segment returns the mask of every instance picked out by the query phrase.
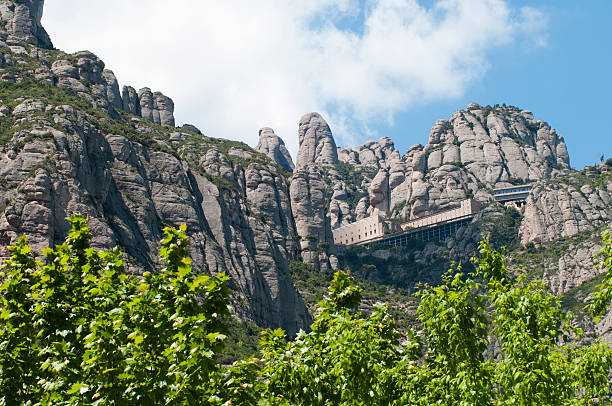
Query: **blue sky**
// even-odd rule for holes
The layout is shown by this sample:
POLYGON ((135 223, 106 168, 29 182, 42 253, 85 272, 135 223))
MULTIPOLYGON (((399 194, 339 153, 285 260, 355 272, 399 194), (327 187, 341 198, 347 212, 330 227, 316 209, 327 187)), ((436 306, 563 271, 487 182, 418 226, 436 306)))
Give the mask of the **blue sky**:
POLYGON ((97 54, 116 75, 120 83, 162 91, 175 100, 177 123, 193 123, 209 136, 243 140, 254 147, 259 127, 270 126, 284 139, 293 155, 297 152, 297 126, 300 115, 317 110, 327 118, 339 146, 360 145, 368 139, 389 136, 403 154, 414 143, 426 143, 431 126, 440 118, 448 118, 453 112, 474 101, 484 105, 505 103, 531 110, 537 119, 545 120, 566 138, 572 166, 578 169, 598 162, 601 153, 612 157, 612 132, 607 124, 612 110, 610 68, 612 6, 610 1, 408 0, 261 0, 256 3, 249 0, 206 1, 198 0, 173 0, 171 8, 166 0, 111 0, 85 3, 81 0, 47 1, 43 21, 56 47, 69 52, 87 49, 97 54))
POLYGON ((488 59, 490 66, 486 73, 472 84, 462 97, 430 103, 407 110, 398 114, 394 125, 385 130, 403 153, 420 136, 423 144, 428 139, 424 136, 437 118, 448 117, 459 107, 464 107, 473 101, 483 104, 509 104, 533 111, 535 118, 546 121, 564 136, 570 154, 571 166, 577 169, 598 163, 602 152, 607 157, 612 157, 612 127, 609 122, 612 117, 612 1, 594 0, 581 2, 558 0, 532 2, 519 2, 523 4, 535 4, 543 10, 548 17, 547 36, 547 45, 536 49, 513 47, 496 50, 488 59))

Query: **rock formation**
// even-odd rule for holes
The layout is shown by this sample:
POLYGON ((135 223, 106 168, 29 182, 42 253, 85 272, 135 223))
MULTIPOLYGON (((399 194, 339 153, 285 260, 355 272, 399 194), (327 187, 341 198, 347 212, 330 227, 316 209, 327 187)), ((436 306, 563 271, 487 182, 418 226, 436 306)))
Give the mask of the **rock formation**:
POLYGON ((134 88, 130 86, 124 86, 122 90, 122 94, 123 110, 132 115, 141 116, 140 103, 138 94, 134 88))
POLYGON ((353 149, 344 147, 345 148, 338 148, 338 154, 339 160, 355 165, 359 165, 376 168, 386 167, 394 158, 399 159, 399 152, 395 149, 393 141, 387 137, 382 137, 377 141, 371 140, 367 141, 363 146, 358 146, 353 149))
POLYGON ((328 269, 337 265, 336 259, 333 253, 333 239, 330 222, 327 212, 328 195, 331 194, 332 186, 325 182, 325 172, 338 162, 336 146, 330 128, 324 119, 317 113, 311 113, 303 116, 300 121, 298 134, 299 140, 298 158, 295 171, 292 177, 290 189, 291 205, 296 226, 297 236, 300 240, 301 255, 304 261, 318 269, 328 269))
POLYGON ((290 172, 294 170, 295 166, 283 140, 273 132, 273 128, 265 127, 259 130, 259 141, 256 150, 266 155, 283 168, 290 172))
POLYGON ((146 87, 138 91, 138 100, 139 98, 141 116, 145 119, 164 126, 175 126, 174 114, 174 102, 168 97, 159 92, 152 93, 150 88, 146 87))
POLYGON ((47 33, 41 24, 43 10, 44 0, 2 0, 0 3, 0 24, 3 28, 0 31, 0 38, 9 45, 21 46, 21 42, 47 49, 52 49, 53 45, 47 33))
POLYGON ((309 113, 301 117, 299 124, 299 129, 298 133, 299 141, 299 145, 298 156, 296 162, 296 168, 300 168, 312 164, 335 165, 338 161, 338 154, 335 142, 328 124, 318 113, 309 113))
MULTIPOLYGON (((257 151, 240 142, 209 138, 189 124, 175 129, 174 102, 159 92, 125 86, 121 93, 115 76, 98 57, 87 50, 70 55, 54 50, 41 22, 43 0, 0 0, 0 81, 4 82, 0 101, 0 246, 13 243, 21 233, 27 236, 36 253, 63 240, 69 227, 64 217, 79 212, 89 216, 94 246, 102 248, 120 246, 137 272, 158 266, 157 250, 163 227, 185 223, 192 242, 189 251, 197 270, 210 273, 228 272, 233 290, 232 303, 235 314, 264 326, 284 328, 292 336, 312 320, 291 279, 288 262, 299 259, 321 270, 350 265, 349 255, 339 257, 330 230, 380 211, 398 219, 424 216, 470 196, 486 206, 473 222, 447 241, 418 244, 404 252, 384 250, 352 256, 360 267, 366 260, 382 269, 366 275, 376 280, 409 288, 419 281, 435 282, 453 260, 466 261, 474 254, 481 230, 501 219, 507 211, 493 200, 493 188, 529 183, 534 187, 513 227, 525 250, 554 246, 563 236, 564 252, 550 248, 555 260, 542 265, 542 278, 551 284, 551 291, 583 300, 590 292, 581 288, 601 272, 593 268, 601 228, 612 224, 612 178, 605 165, 580 172, 571 170, 563 137, 528 111, 509 106, 481 106, 474 103, 433 125, 426 145, 415 144, 402 156, 388 137, 353 148, 337 148, 330 127, 318 113, 304 114, 298 125, 299 150, 295 168, 282 140, 269 128, 261 129, 257 151), (285 170, 294 172, 289 180, 285 170)), ((612 315, 594 329, 612 337, 612 315)))
POLYGON ((524 219, 521 226, 520 234, 523 245, 532 242, 539 244, 551 241, 561 237, 568 237, 584 231, 593 230, 607 224, 612 223, 612 177, 591 174, 590 177, 582 173, 575 173, 538 183, 529 197, 524 212, 524 219), (604 182, 600 185, 593 181, 593 176, 604 182))
MULTIPOLYGON (((275 163, 244 144, 203 137, 195 127, 186 127, 189 133, 170 127, 153 126, 151 122, 169 126, 174 125, 172 100, 143 88, 139 95, 127 86, 121 96, 114 73, 105 69, 104 62, 88 51, 71 55, 36 47, 25 53, 20 48, 0 50, 0 79, 16 84, 3 87, 0 113, 4 130, 0 151, 0 239, 3 246, 13 243, 20 234, 26 234, 37 256, 44 247, 60 244, 69 228, 65 216, 79 212, 88 216, 94 246, 99 248, 122 247, 137 272, 157 266, 159 242, 164 227, 185 223, 191 243, 189 250, 195 270, 210 273, 227 272, 233 289, 232 302, 235 314, 264 326, 285 328, 291 336, 310 324, 310 316, 291 279, 287 263, 298 255, 297 242, 290 237, 297 234, 292 215, 287 181, 275 163), (136 116, 125 121, 119 113, 120 108, 136 116)), ((10 7, 13 2, 0 2, 1 7, 10 7)), ((15 41, 28 41, 32 38, 15 37, 15 41)))
POLYGON ((339 160, 366 175, 361 184, 348 185, 348 193, 357 195, 367 193, 370 199, 367 212, 371 213, 374 208, 389 210, 396 216, 413 218, 425 215, 469 196, 476 196, 483 201, 491 201, 491 189, 518 183, 527 183, 548 178, 560 171, 569 169, 569 159, 563 138, 544 121, 535 121, 531 112, 508 106, 484 107, 472 102, 466 109, 455 112, 449 120, 439 119, 432 128, 427 145, 414 144, 402 158, 390 139, 384 137, 377 141, 367 141, 364 145, 353 148, 338 148, 339 160))

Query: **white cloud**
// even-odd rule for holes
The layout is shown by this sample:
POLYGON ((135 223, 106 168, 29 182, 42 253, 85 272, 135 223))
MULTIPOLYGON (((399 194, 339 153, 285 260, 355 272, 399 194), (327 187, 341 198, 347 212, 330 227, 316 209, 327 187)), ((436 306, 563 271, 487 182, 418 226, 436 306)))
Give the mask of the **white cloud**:
POLYGON ((539 38, 544 45, 545 15, 533 8, 514 9, 504 0, 439 0, 430 8, 423 7, 415 0, 380 0, 363 3, 356 0, 262 0, 255 2, 244 0, 219 1, 209 0, 109 0, 102 2, 84 2, 80 0, 47 1, 43 21, 56 47, 71 52, 88 49, 97 54, 116 75, 121 83, 138 87, 148 86, 174 98, 178 123, 193 123, 210 136, 239 139, 255 146, 259 127, 271 126, 282 136, 294 155, 297 149, 297 122, 302 113, 318 110, 326 115, 340 144, 355 144, 371 134, 376 122, 392 123, 395 112, 431 101, 458 97, 488 68, 487 51, 515 43, 526 35, 539 38))

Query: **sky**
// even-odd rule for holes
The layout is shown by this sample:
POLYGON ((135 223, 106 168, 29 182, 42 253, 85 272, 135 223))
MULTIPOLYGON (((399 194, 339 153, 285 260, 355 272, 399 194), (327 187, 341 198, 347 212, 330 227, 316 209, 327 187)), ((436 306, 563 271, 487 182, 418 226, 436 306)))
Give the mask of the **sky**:
POLYGON ((174 99, 176 124, 192 123, 209 136, 240 140, 255 147, 260 127, 272 127, 283 139, 295 159, 298 145, 297 132, 300 115, 316 110, 326 118, 339 146, 355 146, 387 135, 402 154, 415 143, 425 144, 434 122, 475 101, 482 105, 507 104, 530 110, 564 136, 574 169, 598 163, 602 153, 612 158, 612 78, 611 74, 612 0, 511 0, 228 0, 107 0, 100 2, 77 0, 47 0, 42 21, 56 48, 69 52, 88 50, 97 54, 116 75, 121 86, 149 87, 174 99))

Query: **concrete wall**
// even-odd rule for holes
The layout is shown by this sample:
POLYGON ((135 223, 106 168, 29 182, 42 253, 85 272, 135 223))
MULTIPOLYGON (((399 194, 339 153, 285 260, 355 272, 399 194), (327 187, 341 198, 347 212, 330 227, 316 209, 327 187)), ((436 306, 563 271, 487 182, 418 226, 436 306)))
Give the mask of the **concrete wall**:
POLYGON ((385 227, 384 219, 378 214, 338 228, 332 231, 335 245, 349 245, 354 244, 383 236, 385 227))
POLYGON ((479 211, 481 207, 479 203, 472 199, 467 199, 460 202, 458 206, 452 209, 417 219, 404 223, 400 227, 404 230, 414 228, 418 228, 452 220, 458 218, 475 214, 479 211))

